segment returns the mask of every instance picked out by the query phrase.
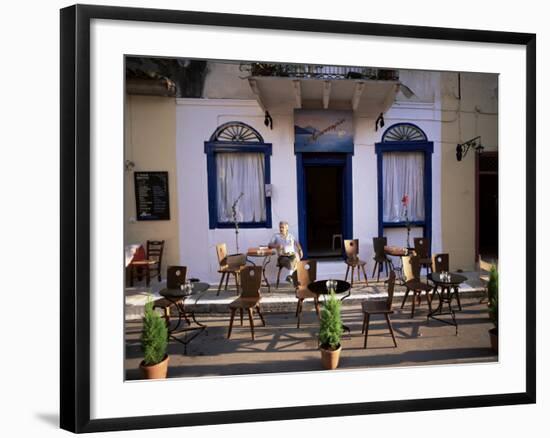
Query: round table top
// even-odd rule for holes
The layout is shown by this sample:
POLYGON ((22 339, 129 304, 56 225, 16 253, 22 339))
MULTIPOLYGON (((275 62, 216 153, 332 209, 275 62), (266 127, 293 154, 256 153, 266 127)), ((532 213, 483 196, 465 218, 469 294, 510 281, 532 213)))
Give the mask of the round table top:
POLYGON ((467 277, 464 276, 459 274, 452 273, 448 273, 449 275, 449 280, 443 280, 440 273, 430 273, 428 276, 429 279, 438 284, 452 284, 454 285, 459 284, 467 280, 467 277))
POLYGON ((273 255, 276 253, 275 249, 267 247, 256 247, 252 248, 247 249, 247 256, 256 257, 265 257, 273 255))
POLYGON ((209 289, 210 285, 208 283, 200 282, 191 282, 192 287, 193 286, 191 294, 185 294, 182 289, 170 289, 166 288, 161 290, 159 293, 161 296, 174 298, 175 297, 184 297, 198 294, 205 291, 209 289))
POLYGON ((394 246, 384 246, 384 250, 388 255, 399 256, 405 256, 409 253, 408 252, 407 248, 394 246))
MULTIPOLYGON (((308 285, 308 289, 315 293, 320 294, 328 294, 329 292, 326 284, 327 280, 318 280, 308 285)), ((337 282, 337 285, 335 291, 336 294, 347 292, 351 287, 350 283, 342 280, 332 280, 337 282)))

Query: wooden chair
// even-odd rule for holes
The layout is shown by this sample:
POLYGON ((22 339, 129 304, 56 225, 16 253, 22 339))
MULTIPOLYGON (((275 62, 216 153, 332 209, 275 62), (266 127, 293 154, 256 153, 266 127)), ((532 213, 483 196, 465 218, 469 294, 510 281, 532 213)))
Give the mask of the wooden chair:
POLYGON ((419 258, 418 262, 421 270, 425 266, 427 275, 431 269, 432 261, 430 254, 431 250, 430 243, 430 239, 423 237, 418 238, 414 238, 414 243, 415 253, 419 258))
POLYGON ((364 348, 367 348, 367 340, 369 328, 370 316, 373 315, 383 314, 385 318, 394 343, 394 347, 397 347, 397 345, 393 329, 391 323, 389 315, 393 314, 392 305, 396 275, 394 271, 390 271, 388 282, 388 297, 384 300, 367 300, 362 302, 362 309, 364 316, 362 328, 362 333, 364 333, 364 348))
POLYGON ((228 305, 231 311, 231 315, 228 333, 228 339, 230 338, 233 326, 234 317, 237 310, 240 310, 241 327, 243 324, 243 310, 247 310, 252 338, 254 341, 254 329, 253 310, 255 308, 262 322, 263 326, 265 326, 265 321, 259 305, 261 299, 260 290, 262 279, 262 266, 247 266, 242 269, 240 274, 241 280, 241 287, 242 291, 240 296, 228 305))
POLYGON ((373 271, 372 276, 373 279, 378 266, 377 283, 379 280, 380 272, 384 266, 387 273, 394 270, 392 261, 386 254, 384 248, 387 244, 387 237, 374 237, 373 240, 374 255, 373 259, 375 262, 373 271))
POLYGON ((367 276, 365 269, 366 262, 359 259, 359 239, 354 239, 352 240, 345 240, 344 243, 346 255, 345 263, 347 264, 347 268, 346 272, 345 281, 347 281, 348 275, 351 267, 351 285, 353 288, 353 280, 355 269, 357 269, 357 278, 360 282, 360 274, 361 270, 362 270, 366 285, 368 285, 368 281, 367 276))
POLYGON ((313 299, 317 316, 320 317, 319 299, 318 295, 307 287, 316 280, 316 276, 317 262, 314 260, 302 260, 298 262, 296 273, 295 271, 294 276, 295 294, 298 301, 296 310, 297 324, 297 328, 300 328, 301 315, 303 307, 303 303, 305 299, 313 299))
POLYGON ((146 283, 147 288, 150 284, 150 279, 152 274, 156 274, 159 282, 161 281, 161 270, 163 250, 165 241, 164 240, 158 241, 152 241, 148 240, 147 243, 146 258, 143 260, 137 260, 130 263, 130 286, 133 287, 134 283, 134 275, 137 275, 139 279, 145 271, 146 283))
POLYGON ((442 272, 449 272, 449 265, 450 267, 449 258, 449 254, 445 253, 439 253, 441 254, 436 254, 432 256, 431 272, 435 272, 439 273, 442 272))
MULTIPOLYGON (((186 279, 187 267, 185 266, 170 266, 167 270, 167 287, 160 291, 161 296, 165 291, 172 290, 181 290, 181 286, 185 284, 186 279)), ((166 298, 162 298, 155 300, 153 307, 162 309, 164 314, 164 318, 168 326, 170 322, 170 310, 171 306, 177 304, 174 300, 170 300, 166 298)), ((186 318, 187 322, 190 321, 186 318)))
MULTIPOLYGON (((279 287, 280 280, 280 276, 282 269, 286 267, 280 264, 280 256, 277 257, 277 262, 276 266, 278 269, 276 284, 276 289, 280 288, 279 287)), ((297 254, 299 261, 303 256, 303 252, 300 244, 296 241, 295 244, 298 250, 297 254)))
POLYGON ((239 275, 246 262, 246 257, 235 257, 235 262, 228 256, 226 243, 216 245, 216 250, 219 267, 218 271, 221 275, 219 286, 217 292, 218 296, 225 278, 225 286, 224 290, 227 290, 228 282, 230 275, 234 275, 237 294, 239 294, 239 275))
MULTIPOLYGON (((449 254, 445 253, 437 254, 432 256, 432 263, 431 268, 432 272, 449 272, 450 261, 449 254)), ((455 296, 460 312, 462 309, 460 299, 458 292, 458 287, 454 288, 451 295, 451 299, 455 296)))
POLYGON ((416 302, 420 305, 421 301, 421 293, 425 291, 426 299, 431 312, 431 299, 428 293, 433 289, 430 285, 421 281, 420 278, 420 265, 418 256, 405 256, 402 258, 403 264, 403 274, 405 282, 406 291, 401 305, 401 309, 403 308, 410 291, 413 291, 413 298, 412 303, 411 318, 414 317, 416 302))

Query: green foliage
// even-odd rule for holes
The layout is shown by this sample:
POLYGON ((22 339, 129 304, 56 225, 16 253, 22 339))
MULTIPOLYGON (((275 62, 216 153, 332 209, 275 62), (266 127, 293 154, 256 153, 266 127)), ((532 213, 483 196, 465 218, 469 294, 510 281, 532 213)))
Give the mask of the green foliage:
POLYGON ((160 363, 165 357, 168 341, 168 332, 165 321, 161 317, 153 308, 153 302, 149 301, 145 307, 145 313, 143 319, 143 325, 141 339, 141 347, 144 354, 144 364, 148 366, 160 363))
POLYGON ((489 303, 488 301, 489 312, 489 316, 494 325, 498 330, 498 272, 494 264, 491 268, 489 280, 488 285, 487 284, 489 303))
POLYGON ((341 318, 341 303, 339 299, 337 299, 333 291, 331 291, 330 295, 323 307, 321 314, 319 338, 321 347, 328 349, 337 349, 340 345, 343 330, 341 318))

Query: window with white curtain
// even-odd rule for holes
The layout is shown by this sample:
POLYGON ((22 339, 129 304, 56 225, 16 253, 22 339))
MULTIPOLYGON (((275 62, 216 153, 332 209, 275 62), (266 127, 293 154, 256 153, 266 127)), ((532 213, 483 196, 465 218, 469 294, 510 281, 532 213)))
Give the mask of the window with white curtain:
POLYGON ((403 202, 404 195, 408 195, 408 203, 407 212, 409 221, 416 221, 420 222, 425 220, 424 173, 424 152, 383 152, 382 166, 383 212, 383 222, 390 223, 405 222, 405 206, 403 202))
POLYGON ((232 207, 237 199, 239 199, 236 208, 238 222, 253 223, 266 222, 265 173, 265 161, 263 153, 249 152, 225 152, 216 154, 216 171, 217 219, 219 223, 233 223, 233 212, 232 207))

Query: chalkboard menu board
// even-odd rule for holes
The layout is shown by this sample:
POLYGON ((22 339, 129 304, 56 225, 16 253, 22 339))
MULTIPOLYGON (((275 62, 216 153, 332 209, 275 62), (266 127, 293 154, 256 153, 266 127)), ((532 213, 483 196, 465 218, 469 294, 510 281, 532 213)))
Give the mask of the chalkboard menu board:
POLYGON ((170 220, 168 180, 168 172, 164 171, 156 172, 134 172, 134 175, 137 221, 165 220, 170 220))

